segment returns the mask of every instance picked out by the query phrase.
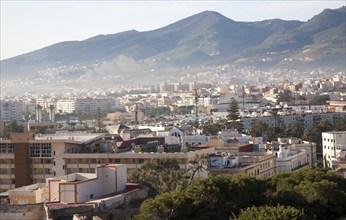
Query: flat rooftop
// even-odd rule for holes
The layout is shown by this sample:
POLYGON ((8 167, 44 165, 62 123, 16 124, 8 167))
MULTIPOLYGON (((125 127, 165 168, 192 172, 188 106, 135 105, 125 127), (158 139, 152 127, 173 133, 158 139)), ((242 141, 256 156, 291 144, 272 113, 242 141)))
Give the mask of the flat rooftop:
POLYGON ((100 138, 104 136, 103 134, 99 134, 83 133, 74 133, 68 132, 70 133, 63 133, 45 134, 37 135, 35 136, 35 140, 59 140, 68 141, 85 142, 98 138, 100 138))

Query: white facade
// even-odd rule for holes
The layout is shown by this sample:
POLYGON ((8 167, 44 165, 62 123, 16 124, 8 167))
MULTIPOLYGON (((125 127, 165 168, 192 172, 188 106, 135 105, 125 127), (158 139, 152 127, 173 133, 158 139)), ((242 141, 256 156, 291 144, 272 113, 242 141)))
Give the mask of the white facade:
POLYGON ((66 113, 73 113, 75 110, 76 100, 70 99, 61 99, 63 100, 58 100, 56 106, 56 112, 59 113, 59 112, 66 113))
POLYGON ((98 198, 114 193, 123 191, 126 189, 127 177, 126 165, 118 164, 111 164, 109 165, 104 165, 97 167, 96 174, 76 173, 54 178, 47 179, 47 183, 49 187, 49 201, 59 201, 65 203, 82 203, 93 199, 98 198))
POLYGON ((323 164, 325 168, 329 168, 334 169, 338 168, 340 161, 341 152, 346 151, 346 131, 337 131, 335 132, 323 132, 322 135, 322 139, 323 159, 323 164))
POLYGON ((284 145, 280 145, 279 150, 280 151, 273 151, 273 155, 277 158, 276 159, 277 174, 284 172, 289 172, 309 165, 307 154, 305 150, 298 151, 294 151, 287 149, 284 145))
POLYGON ((238 164, 238 157, 229 155, 214 155, 209 157, 210 165, 211 167, 215 167, 222 168, 229 167, 227 168, 236 167, 238 164))

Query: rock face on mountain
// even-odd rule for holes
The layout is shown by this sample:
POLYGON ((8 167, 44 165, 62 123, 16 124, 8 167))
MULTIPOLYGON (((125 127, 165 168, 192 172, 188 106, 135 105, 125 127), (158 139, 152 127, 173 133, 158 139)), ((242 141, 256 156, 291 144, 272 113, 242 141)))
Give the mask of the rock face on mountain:
MULTIPOLYGON (((206 11, 189 17, 159 29, 143 32, 133 30, 114 34, 97 36, 81 41, 62 42, 25 54, 1 61, 1 74, 2 80, 11 80, 51 68, 58 68, 62 66, 89 65, 105 62, 109 62, 123 56, 132 61, 125 64, 124 69, 135 69, 132 75, 137 75, 142 67, 131 68, 131 64, 135 66, 139 63, 146 63, 145 67, 149 69, 157 69, 174 68, 212 64, 233 64, 263 68, 293 68, 305 70, 317 68, 331 68, 345 70, 346 14, 346 7, 333 10, 327 9, 306 22, 294 21, 286 21, 277 19, 254 22, 240 22, 234 21, 216 12, 206 11), (161 64, 147 64, 149 60, 161 60, 161 64)), ((84 71, 79 69, 75 75, 82 76, 84 71)))

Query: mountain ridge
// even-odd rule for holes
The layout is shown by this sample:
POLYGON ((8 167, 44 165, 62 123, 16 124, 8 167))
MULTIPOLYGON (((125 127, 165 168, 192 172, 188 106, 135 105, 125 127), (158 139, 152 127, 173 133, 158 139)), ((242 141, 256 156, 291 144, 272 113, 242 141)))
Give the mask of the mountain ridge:
MULTIPOLYGON (((211 11, 204 11, 157 29, 141 32, 134 30, 130 30, 113 34, 101 35, 94 36, 81 41, 67 41, 58 43, 24 54, 1 61, 1 80, 11 80, 33 74, 46 69, 69 65, 90 65, 94 63, 110 62, 122 56, 132 60, 131 63, 142 62, 144 69, 153 69, 153 65, 158 70, 166 68, 181 68, 185 66, 195 66, 213 63, 226 63, 263 68, 297 67, 297 64, 306 64, 308 59, 313 59, 308 65, 315 63, 308 69, 330 67, 344 69, 344 64, 340 61, 345 58, 345 53, 341 50, 346 46, 343 42, 345 34, 343 25, 346 21, 346 6, 338 9, 326 9, 305 22, 294 20, 289 21, 278 19, 271 19, 254 22, 241 22, 230 19, 217 12, 211 11), (330 64, 330 59, 340 60, 339 65, 330 64), (161 60, 160 64, 153 64, 152 60, 161 60), (285 60, 290 59, 295 60, 289 65, 285 60), (321 52, 322 46, 325 53, 322 57, 321 52), (308 49, 309 53, 302 53, 308 49), (271 60, 266 63, 262 60, 271 60)), ((130 74, 138 74, 138 71, 130 74)))

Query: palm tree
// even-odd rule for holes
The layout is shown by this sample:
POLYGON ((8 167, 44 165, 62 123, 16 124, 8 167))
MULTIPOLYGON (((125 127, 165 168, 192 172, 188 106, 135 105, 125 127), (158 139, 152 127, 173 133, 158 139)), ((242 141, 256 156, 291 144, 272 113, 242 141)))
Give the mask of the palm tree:
POLYGON ((274 118, 274 127, 276 130, 277 126, 278 112, 277 110, 273 110, 269 112, 274 118))

